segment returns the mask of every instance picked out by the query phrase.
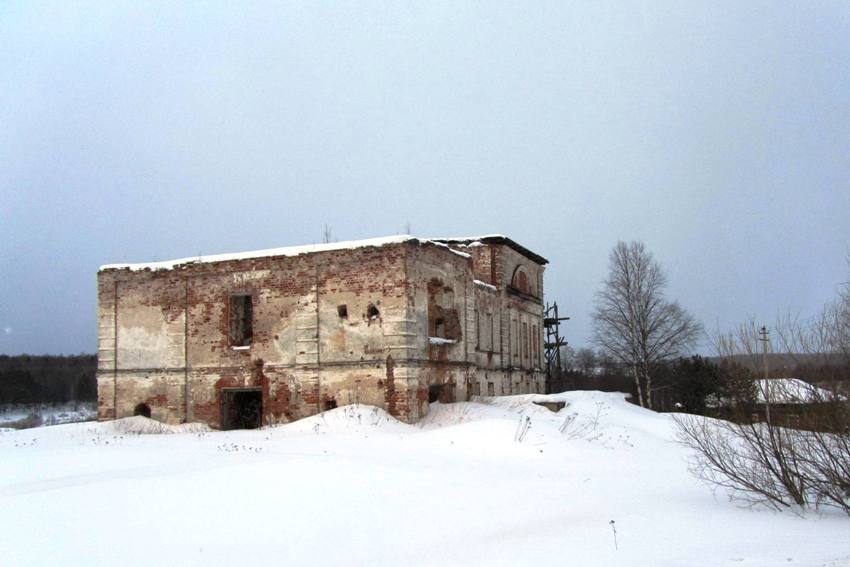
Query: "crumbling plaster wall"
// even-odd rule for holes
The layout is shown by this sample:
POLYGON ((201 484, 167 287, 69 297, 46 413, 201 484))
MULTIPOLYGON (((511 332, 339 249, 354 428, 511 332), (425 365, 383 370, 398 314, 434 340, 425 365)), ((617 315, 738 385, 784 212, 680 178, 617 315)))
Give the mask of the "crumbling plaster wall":
POLYGON ((536 291, 542 299, 542 267, 506 246, 479 244, 461 248, 472 257, 452 252, 442 245, 410 243, 319 252, 290 257, 274 257, 187 264, 167 270, 106 269, 98 274, 99 365, 98 369, 99 415, 102 420, 131 415, 138 403, 148 404, 154 418, 167 422, 202 421, 220 427, 223 394, 229 388, 253 388, 262 390, 264 422, 283 422, 311 415, 333 406, 358 402, 383 407, 400 419, 414 422, 425 414, 436 386, 440 401, 463 401, 474 395, 543 392, 542 353, 542 301, 509 292, 510 277, 520 264, 538 283, 536 291), (250 347, 235 348, 229 343, 230 295, 250 294, 253 314, 253 339, 250 347), (429 319, 429 305, 439 305, 449 342, 429 341, 434 321, 429 319), (524 354, 519 333, 524 323, 539 334, 539 349, 524 354), (479 337, 482 313, 492 315, 492 339, 479 337))
POLYGON ((426 399, 424 389, 436 385, 445 385, 441 401, 464 401, 475 395, 506 395, 524 393, 543 393, 545 389, 545 376, 543 371, 542 288, 543 267, 505 245, 476 243, 468 246, 454 246, 459 250, 471 255, 470 259, 448 256, 433 249, 422 248, 413 259, 409 274, 415 287, 412 312, 416 313, 419 345, 427 347, 427 361, 420 369, 420 402, 426 399), (462 336, 455 343, 425 344, 428 333, 428 284, 435 279, 454 290, 455 306, 460 315, 462 336), (514 294, 508 290, 514 270, 521 265, 534 280, 536 297, 514 294), (522 326, 526 324, 528 349, 525 353, 522 346, 522 326), (482 332, 491 334, 492 338, 479 336, 482 332), (488 312, 492 319, 492 330, 487 319, 488 312), (510 324, 516 329, 512 334, 510 324))
POLYGON ((494 286, 495 290, 484 285, 476 285, 476 296, 478 327, 486 330, 487 312, 493 312, 493 343, 491 348, 486 339, 476 343, 474 362, 475 369, 470 386, 471 395, 505 395, 525 393, 543 393, 545 389, 545 377, 543 359, 543 267, 505 244, 475 244, 461 249, 472 252, 475 260, 484 262, 486 268, 475 267, 476 279, 494 286), (514 273, 521 266, 533 281, 533 295, 516 294, 510 289, 514 273), (522 347, 527 340, 527 353, 522 347), (527 330, 524 337, 523 332, 524 325, 527 330))
POLYGON ((474 313, 472 261, 468 255, 460 255, 437 246, 423 246, 415 249, 409 260, 408 275, 411 287, 409 312, 413 315, 412 337, 415 348, 409 365, 410 385, 415 384, 418 390, 416 414, 419 418, 427 412, 431 386, 442 389, 438 398, 442 402, 463 401, 467 399, 467 383, 470 372, 469 345, 474 343, 473 329, 470 320, 474 313), (434 329, 435 305, 438 309, 437 315, 444 318, 444 334, 447 342, 431 340, 434 329))
POLYGON ((263 392, 264 420, 287 421, 322 411, 330 403, 362 402, 391 408, 404 420, 410 404, 406 383, 388 384, 385 377, 403 375, 390 357, 404 358, 408 333, 406 261, 409 245, 399 245, 317 253, 292 257, 278 257, 187 265, 170 270, 154 271, 107 270, 99 273, 99 414, 102 419, 131 415, 137 403, 149 404, 154 418, 166 421, 203 421, 219 426, 223 388, 260 388, 263 392), (253 340, 250 348, 233 348, 229 343, 229 297, 235 293, 251 294, 253 309, 253 340), (346 305, 347 317, 340 317, 340 305, 346 305), (372 305, 378 314, 366 315, 372 305))

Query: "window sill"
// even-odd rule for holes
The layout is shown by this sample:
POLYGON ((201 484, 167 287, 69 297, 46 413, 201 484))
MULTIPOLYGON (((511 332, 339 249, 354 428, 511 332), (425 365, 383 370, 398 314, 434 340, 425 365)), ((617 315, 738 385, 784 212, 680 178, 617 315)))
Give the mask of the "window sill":
POLYGON ((247 345, 245 346, 231 346, 230 349, 232 350, 241 351, 250 350, 252 345, 247 345))

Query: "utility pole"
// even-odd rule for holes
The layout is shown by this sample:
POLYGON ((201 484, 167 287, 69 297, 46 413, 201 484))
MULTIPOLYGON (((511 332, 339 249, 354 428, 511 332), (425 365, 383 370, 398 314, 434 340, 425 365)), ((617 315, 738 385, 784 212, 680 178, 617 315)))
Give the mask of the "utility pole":
POLYGON ((760 337, 759 340, 763 345, 764 386, 762 389, 765 401, 765 413, 766 421, 770 426, 770 402, 769 398, 770 394, 769 377, 768 358, 769 332, 766 326, 762 326, 759 332, 760 337))

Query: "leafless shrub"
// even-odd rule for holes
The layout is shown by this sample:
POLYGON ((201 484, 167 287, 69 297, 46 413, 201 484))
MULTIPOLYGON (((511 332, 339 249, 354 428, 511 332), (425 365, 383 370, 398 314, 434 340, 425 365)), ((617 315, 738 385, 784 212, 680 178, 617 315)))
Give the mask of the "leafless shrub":
POLYGON ((836 427, 823 427, 819 430, 792 429, 765 422, 739 423, 687 415, 675 416, 680 442, 694 451, 690 466, 691 472, 700 479, 718 488, 727 489, 734 498, 750 503, 765 503, 779 509, 797 505, 800 509, 830 507, 838 508, 850 515, 850 432, 846 404, 834 406, 830 415, 836 427))
POLYGON ((764 503, 780 509, 796 504, 802 508, 806 507, 808 483, 798 445, 794 441, 792 431, 762 423, 737 423, 688 415, 678 415, 673 418, 678 425, 678 434, 680 442, 695 452, 690 464, 690 471, 700 479, 716 487, 727 489, 735 498, 752 504, 764 503))
POLYGON ((587 415, 580 419, 578 413, 574 412, 567 415, 559 427, 559 432, 566 435, 569 439, 590 438, 598 428, 604 405, 602 402, 596 402, 596 412, 592 415, 587 415))
POLYGON ((527 435, 532 426, 531 419, 529 416, 520 416, 519 420, 515 434, 514 440, 520 443, 522 443, 527 435))
POLYGON ((794 433, 794 440, 802 459, 805 474, 816 506, 827 506, 840 508, 850 515, 850 405, 846 400, 832 394, 831 399, 823 401, 818 415, 811 420, 817 425, 809 430, 799 430, 794 433))
MULTIPOLYGON (((731 415, 732 422, 684 415, 675 417, 680 442, 694 451, 690 469, 699 478, 718 488, 727 489, 733 496, 750 503, 765 503, 779 509, 797 505, 799 509, 829 507, 839 508, 850 515, 850 405, 847 395, 834 388, 826 389, 795 379, 769 380, 766 351, 767 333, 759 337, 759 326, 751 318, 729 333, 714 335, 713 339, 718 353, 726 364, 736 364, 733 357, 746 362, 741 369, 742 383, 750 382, 749 394, 738 397, 731 396, 722 402, 738 410, 731 415), (759 368, 760 356, 765 367, 763 380, 752 380, 752 369, 759 368)), ((850 291, 845 285, 838 300, 828 304, 818 316, 806 321, 790 316, 780 317, 773 328, 775 339, 786 354, 813 357, 826 367, 845 365, 850 361, 850 291)))

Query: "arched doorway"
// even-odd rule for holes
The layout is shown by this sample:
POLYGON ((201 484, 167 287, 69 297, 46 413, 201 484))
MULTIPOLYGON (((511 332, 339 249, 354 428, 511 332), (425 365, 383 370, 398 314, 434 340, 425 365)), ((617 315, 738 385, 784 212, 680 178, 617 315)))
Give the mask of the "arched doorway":
POLYGON ((151 409, 149 405, 145 403, 140 403, 135 406, 133 413, 134 416, 142 416, 147 418, 151 418, 151 409))

